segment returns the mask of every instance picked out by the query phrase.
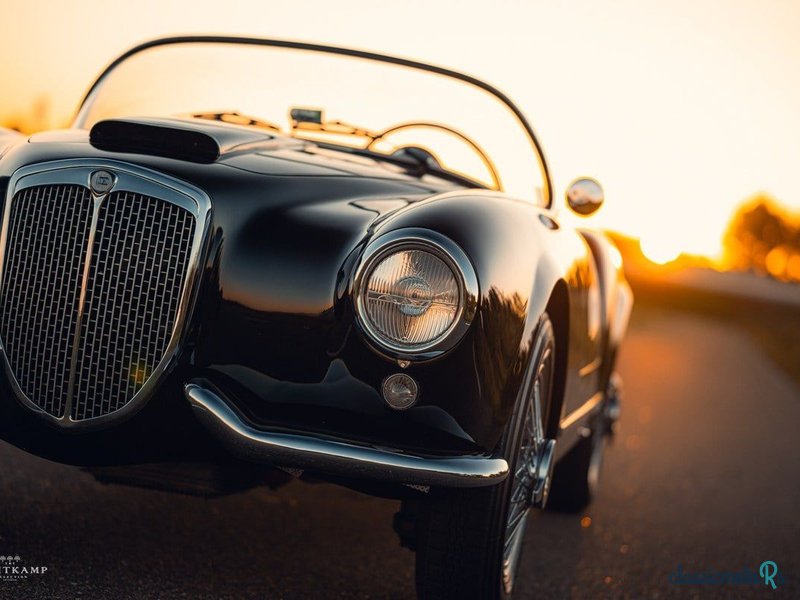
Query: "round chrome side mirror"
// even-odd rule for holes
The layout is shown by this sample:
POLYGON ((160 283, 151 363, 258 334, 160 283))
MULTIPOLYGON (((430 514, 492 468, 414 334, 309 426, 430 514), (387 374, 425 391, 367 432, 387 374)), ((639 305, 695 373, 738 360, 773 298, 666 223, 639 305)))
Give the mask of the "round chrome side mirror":
POLYGON ((604 195, 602 187, 596 180, 589 178, 579 178, 572 182, 568 188, 566 194, 567 203, 571 209, 578 214, 584 216, 589 215, 597 211, 603 203, 604 199, 604 195))

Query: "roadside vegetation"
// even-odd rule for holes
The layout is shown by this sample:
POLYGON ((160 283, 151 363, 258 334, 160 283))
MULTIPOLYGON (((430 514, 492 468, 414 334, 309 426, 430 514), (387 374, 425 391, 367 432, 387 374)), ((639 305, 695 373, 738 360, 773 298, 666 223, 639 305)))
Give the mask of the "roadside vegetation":
POLYGON ((724 241, 725 258, 723 267, 727 270, 747 271, 762 275, 768 275, 778 280, 800 282, 800 216, 790 211, 773 198, 762 194, 756 196, 740 207, 731 220, 724 241))

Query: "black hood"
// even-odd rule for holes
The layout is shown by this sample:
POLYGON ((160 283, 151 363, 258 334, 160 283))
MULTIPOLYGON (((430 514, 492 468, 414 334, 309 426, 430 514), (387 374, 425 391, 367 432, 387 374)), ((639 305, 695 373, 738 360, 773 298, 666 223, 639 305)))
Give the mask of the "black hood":
MULTIPOLYGON (((0 160, 0 187, 17 168, 35 163, 79 159, 128 163, 158 171, 198 187, 210 197, 212 208, 208 232, 209 254, 205 275, 210 311, 201 321, 218 323, 225 329, 240 327, 242 320, 233 319, 235 326, 223 315, 241 309, 259 321, 270 320, 275 331, 282 330, 274 322, 287 323, 280 315, 308 319, 317 326, 331 327, 334 304, 344 293, 348 264, 381 225, 426 197, 464 188, 433 176, 412 176, 403 168, 377 158, 361 156, 257 129, 197 119, 129 119, 99 123, 92 132, 79 129, 45 132, 20 139, 0 160), (217 158, 208 163, 163 156, 121 135, 128 127, 155 143, 159 135, 169 137, 189 133, 200 144, 200 153, 216 147, 217 158), (97 130, 108 136, 103 143, 97 143, 97 130)), ((296 329, 290 326, 294 347, 283 345, 285 357, 308 348, 298 341, 317 327, 296 329)), ((288 334, 260 341, 263 348, 286 341, 288 334)), ((197 148, 187 148, 183 153, 198 152, 197 148)), ((104 163, 113 171, 113 163, 104 163)))

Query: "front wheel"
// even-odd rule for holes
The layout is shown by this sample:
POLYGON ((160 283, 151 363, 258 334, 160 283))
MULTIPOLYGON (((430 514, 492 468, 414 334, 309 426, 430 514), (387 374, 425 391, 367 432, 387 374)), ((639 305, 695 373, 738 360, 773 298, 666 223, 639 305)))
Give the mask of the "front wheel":
POLYGON ((548 497, 552 475, 555 441, 546 438, 544 427, 546 412, 552 404, 555 338, 552 325, 546 314, 542 316, 533 345, 529 369, 501 444, 502 452, 509 465, 510 474, 503 483, 488 488, 439 490, 431 492, 431 497, 423 501, 418 518, 416 544, 416 578, 419 597, 423 599, 444 598, 509 598, 512 592, 520 559, 529 510, 533 506, 543 507, 548 497))

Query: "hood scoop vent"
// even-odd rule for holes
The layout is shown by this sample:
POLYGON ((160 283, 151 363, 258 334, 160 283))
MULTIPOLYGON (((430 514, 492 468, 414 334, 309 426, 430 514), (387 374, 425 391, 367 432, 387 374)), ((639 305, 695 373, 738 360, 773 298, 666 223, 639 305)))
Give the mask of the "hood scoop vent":
POLYGON ((269 140, 273 137, 261 131, 239 126, 187 119, 151 118, 139 118, 135 119, 117 119, 100 121, 93 126, 90 132, 90 144, 103 151, 150 155, 203 164, 213 163, 226 153, 240 146, 258 144, 269 140))

